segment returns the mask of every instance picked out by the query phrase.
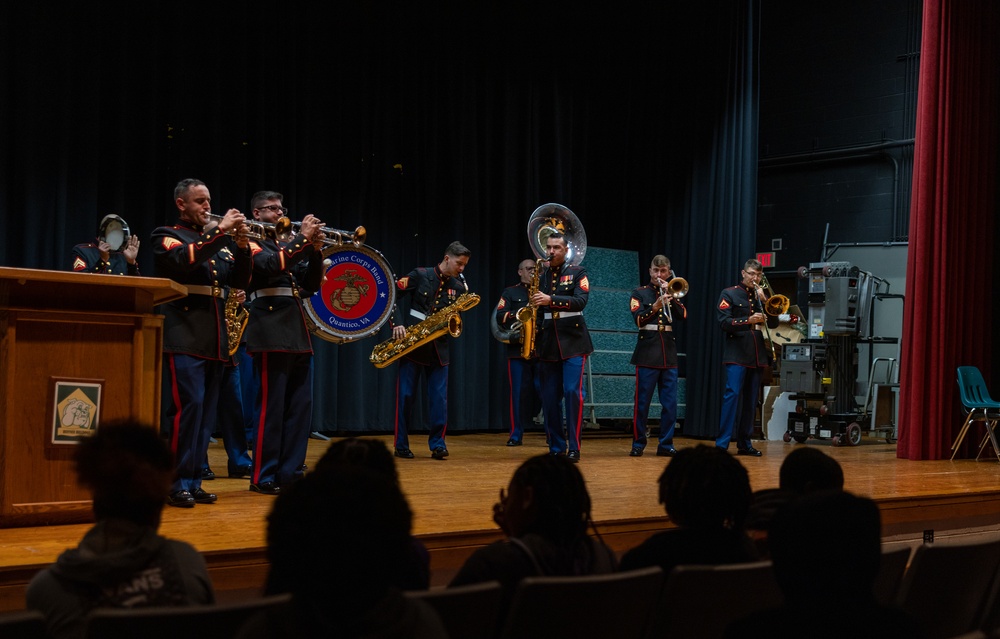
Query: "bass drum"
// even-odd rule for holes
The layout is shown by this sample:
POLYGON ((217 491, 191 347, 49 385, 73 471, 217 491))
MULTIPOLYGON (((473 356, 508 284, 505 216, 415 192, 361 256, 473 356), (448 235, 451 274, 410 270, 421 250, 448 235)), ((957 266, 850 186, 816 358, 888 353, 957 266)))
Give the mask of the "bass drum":
POLYGON ((395 282, 390 265, 378 251, 366 246, 341 245, 324 250, 325 279, 319 291, 304 301, 306 315, 313 325, 312 332, 322 339, 339 344, 357 340, 377 333, 383 324, 389 319, 395 303, 395 282))

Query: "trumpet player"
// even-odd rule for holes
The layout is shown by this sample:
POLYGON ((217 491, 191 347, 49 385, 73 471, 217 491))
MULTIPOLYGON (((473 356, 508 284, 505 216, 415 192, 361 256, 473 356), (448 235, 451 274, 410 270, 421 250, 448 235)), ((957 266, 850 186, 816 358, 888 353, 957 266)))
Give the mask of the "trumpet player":
MULTIPOLYGON (((414 394, 419 375, 426 374, 429 404, 430 430, 428 444, 433 458, 440 460, 449 455, 445 439, 447 424, 447 400, 449 353, 448 336, 443 336, 424 344, 401 358, 398 371, 394 453, 396 457, 407 459, 415 457, 409 447, 408 432, 412 427, 414 394)), ((469 261, 472 252, 459 242, 455 241, 447 246, 439 264, 432 267, 418 267, 396 282, 398 297, 410 297, 410 308, 404 322, 395 309, 391 320, 393 338, 399 340, 407 336, 407 327, 417 324, 435 312, 455 303, 460 294, 466 291, 463 272, 469 261)))
POLYGON ((229 209, 214 228, 205 229, 211 219, 211 195, 206 185, 198 179, 184 179, 174 189, 174 202, 180 214, 176 225, 153 230, 151 241, 154 257, 154 276, 172 279, 188 287, 188 296, 159 306, 158 310, 164 316, 161 430, 168 440, 175 457, 178 470, 166 503, 176 507, 192 507, 197 503, 213 503, 217 497, 201 488, 203 466, 215 423, 224 367, 228 358, 228 340, 224 305, 225 287, 244 288, 249 284, 252 270, 245 217, 238 209, 229 209))
POLYGON ((630 300, 630 311, 639 331, 631 362, 635 367, 636 386, 634 400, 633 439, 630 456, 637 457, 642 455, 647 443, 647 419, 654 390, 658 388, 661 407, 657 456, 673 456, 677 452, 673 444, 677 410, 678 359, 674 333, 676 322, 686 319, 687 310, 670 291, 669 282, 672 278, 670 260, 662 255, 655 255, 649 269, 650 283, 633 291, 630 300))
MULTIPOLYGON (((536 361, 523 358, 520 345, 516 341, 506 345, 507 365, 507 375, 509 383, 509 438, 505 444, 510 447, 522 445, 524 429, 530 425, 533 416, 538 413, 539 405, 537 386, 536 361)), ((528 304, 528 292, 537 267, 534 260, 524 258, 518 266, 518 283, 503 290, 500 301, 497 306, 497 324, 507 329, 517 320, 517 312, 528 304)))
MULTIPOLYGON (((246 331, 247 352, 251 355, 258 388, 254 412, 256 423, 253 438, 253 465, 249 490, 262 494, 276 495, 303 475, 312 417, 312 351, 311 340, 301 298, 312 294, 320 289, 324 272, 322 250, 325 236, 322 221, 312 215, 306 215, 295 235, 286 241, 271 237, 250 241, 250 247, 253 258, 253 278, 248 292, 249 318, 246 331)), ((252 196, 251 205, 255 219, 272 224, 287 213, 281 193, 261 190, 252 196)))
POLYGON ((762 326, 766 320, 762 305, 767 297, 758 285, 763 271, 761 263, 753 258, 746 261, 741 272, 741 283, 722 290, 717 309, 717 320, 725 335, 723 358, 726 374, 726 381, 716 446, 725 450, 734 436, 737 444, 737 454, 759 457, 763 454, 752 446, 751 439, 757 401, 764 368, 770 365, 769 352, 765 343, 762 326))

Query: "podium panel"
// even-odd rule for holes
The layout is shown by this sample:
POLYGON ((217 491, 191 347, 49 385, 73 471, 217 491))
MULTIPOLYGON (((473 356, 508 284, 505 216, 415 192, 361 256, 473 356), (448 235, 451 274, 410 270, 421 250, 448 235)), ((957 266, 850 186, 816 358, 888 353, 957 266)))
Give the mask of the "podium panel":
POLYGON ((153 314, 154 306, 186 295, 184 287, 166 279, 0 268, 0 488, 0 527, 88 522, 92 517, 88 492, 78 487, 72 461, 75 444, 90 425, 128 419, 158 427, 162 352, 162 316, 153 314), (81 385, 94 392, 92 396, 68 397, 60 402, 60 392, 81 385), (79 412, 71 412, 74 400, 83 406, 79 412))

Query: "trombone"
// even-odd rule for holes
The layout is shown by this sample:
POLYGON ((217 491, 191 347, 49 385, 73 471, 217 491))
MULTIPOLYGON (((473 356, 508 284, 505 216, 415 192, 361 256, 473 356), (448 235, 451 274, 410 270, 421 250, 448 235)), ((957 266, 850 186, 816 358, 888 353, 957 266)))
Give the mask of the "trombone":
POLYGON ((765 274, 761 271, 761 281, 759 286, 766 294, 767 298, 763 305, 764 312, 773 316, 778 316, 786 313, 790 307, 790 301, 787 296, 779 294, 774 294, 768 281, 765 274))
POLYGON ((672 323, 672 315, 668 298, 679 299, 687 295, 689 288, 688 282, 683 278, 677 277, 671 269, 671 279, 665 283, 657 276, 657 281, 661 289, 660 297, 662 301, 662 305, 666 315, 668 323, 672 323))
MULTIPOLYGON (((756 286, 756 291, 763 291, 766 296, 766 300, 762 304, 757 296, 757 302, 761 304, 761 310, 768 315, 778 316, 787 312, 790 306, 790 301, 788 297, 780 294, 774 294, 768 281, 765 274, 761 270, 761 280, 756 286)), ((764 328, 766 339, 770 347, 772 355, 772 363, 777 361, 775 348, 769 330, 765 317, 764 328)))

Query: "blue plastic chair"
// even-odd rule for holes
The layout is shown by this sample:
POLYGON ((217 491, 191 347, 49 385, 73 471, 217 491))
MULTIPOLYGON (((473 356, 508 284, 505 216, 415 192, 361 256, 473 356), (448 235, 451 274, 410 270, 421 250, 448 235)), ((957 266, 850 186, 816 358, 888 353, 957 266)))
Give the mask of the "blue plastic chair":
POLYGON ((952 447, 953 452, 951 458, 953 460, 972 423, 978 421, 984 422, 986 429, 986 436, 981 444, 976 459, 978 460, 987 442, 991 442, 995 453, 1000 461, 1000 449, 994 432, 997 422, 1000 417, 1000 403, 991 398, 980 370, 973 366, 961 366, 957 368, 958 380, 961 401, 968 413, 965 421, 952 447))

